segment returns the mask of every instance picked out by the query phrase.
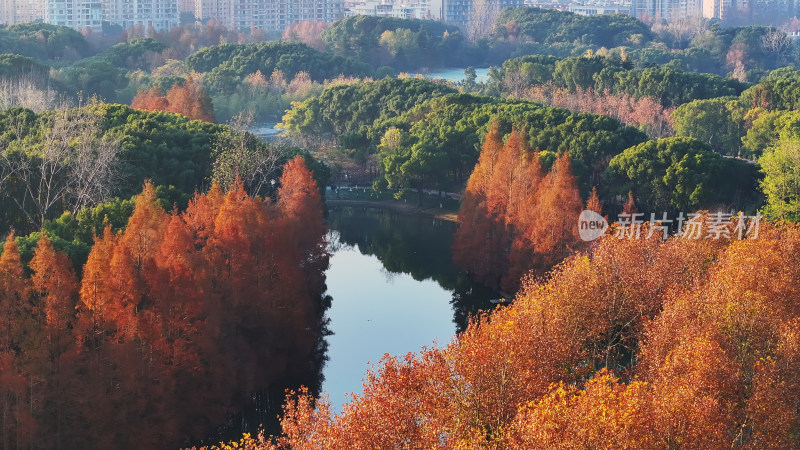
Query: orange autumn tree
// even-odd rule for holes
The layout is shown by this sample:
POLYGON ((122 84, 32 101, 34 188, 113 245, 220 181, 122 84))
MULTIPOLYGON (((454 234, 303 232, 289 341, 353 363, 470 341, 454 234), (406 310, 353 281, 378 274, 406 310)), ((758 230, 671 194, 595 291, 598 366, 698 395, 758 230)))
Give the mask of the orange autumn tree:
POLYGON ((498 216, 491 214, 489 207, 489 189, 496 162, 503 149, 503 144, 498 122, 493 121, 486 135, 477 164, 468 182, 459 213, 459 228, 455 234, 453 246, 453 257, 455 262, 479 281, 489 285, 496 285, 506 270, 505 261, 502 254, 502 247, 505 241, 505 227, 498 216))
POLYGON ((24 270, 13 232, 7 236, 0 259, 0 428, 2 432, 0 443, 7 448, 17 447, 21 448, 32 445, 35 425, 31 413, 31 403, 28 391, 28 384, 32 379, 23 368, 25 352, 34 350, 31 345, 37 317, 33 315, 34 307, 30 293, 30 281, 24 277, 24 270))
POLYGON ((63 437, 69 427, 75 425, 68 420, 70 413, 69 394, 71 390, 69 365, 71 356, 68 351, 74 346, 73 328, 75 323, 75 312, 78 290, 78 280, 68 256, 55 250, 47 234, 42 234, 38 241, 34 254, 29 266, 32 271, 31 280, 33 292, 39 308, 43 309, 44 319, 42 351, 37 355, 38 360, 30 366, 37 369, 46 385, 42 411, 45 415, 47 423, 52 423, 51 441, 46 441, 45 446, 63 447, 63 437))
POLYGON ((800 308, 796 299, 800 297, 800 227, 793 225, 770 226, 762 223, 759 238, 744 240, 669 238, 619 240, 607 235, 586 253, 577 255, 557 266, 546 281, 527 280, 513 305, 474 320, 466 331, 444 349, 428 349, 402 357, 386 357, 366 378, 364 389, 335 417, 325 401, 316 402, 303 393, 287 400, 283 421, 284 435, 272 440, 264 438, 243 442, 257 448, 373 448, 377 447, 464 448, 797 448, 800 443, 796 430, 800 427, 800 308))
POLYGON ((543 267, 550 267, 564 259, 570 254, 576 250, 580 242, 577 226, 577 218, 583 209, 583 205, 577 187, 577 182, 572 172, 571 160, 567 152, 563 152, 556 160, 551 171, 540 184, 536 202, 535 222, 531 228, 530 240, 534 251, 542 257, 543 267))
POLYGON ((568 155, 564 153, 556 161, 551 172, 545 176, 538 154, 529 147, 524 131, 513 130, 504 144, 499 128, 497 120, 490 127, 483 144, 481 155, 467 186, 459 213, 459 227, 453 243, 454 260, 477 280, 487 285, 513 293, 518 289, 522 276, 534 268, 541 273, 563 259, 578 247, 577 221, 582 205, 568 155))
POLYGON ((131 108, 149 111, 159 110, 160 111, 168 111, 169 104, 160 87, 156 86, 150 89, 140 89, 132 101, 131 108))
POLYGON ((180 114, 194 120, 200 120, 211 123, 215 122, 212 99, 190 75, 185 82, 181 83, 176 82, 163 97, 159 87, 154 87, 150 89, 142 89, 138 91, 131 104, 132 108, 150 111, 158 110, 180 114))
POLYGON ((239 182, 225 193, 215 184, 207 194, 196 194, 185 212, 165 212, 149 182, 135 199, 134 210, 124 230, 115 233, 109 226, 95 240, 79 280, 67 256, 57 250, 58 241, 42 233, 26 271, 13 235, 6 240, 0 260, 0 443, 6 448, 154 448, 184 445, 187 441, 205 438, 245 405, 292 380, 307 380, 309 369, 319 360, 324 321, 324 274, 328 261, 320 190, 301 157, 285 166, 277 200, 249 196, 239 182))

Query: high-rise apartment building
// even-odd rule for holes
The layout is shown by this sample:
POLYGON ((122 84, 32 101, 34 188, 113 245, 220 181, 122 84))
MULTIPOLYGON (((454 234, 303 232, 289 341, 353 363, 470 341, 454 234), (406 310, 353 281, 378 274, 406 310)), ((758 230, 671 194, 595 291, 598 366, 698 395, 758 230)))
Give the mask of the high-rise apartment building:
POLYGON ((431 0, 431 15, 433 19, 450 23, 465 24, 469 21, 470 13, 472 6, 472 0, 431 0))
MULTIPOLYGON (((632 0, 631 5, 631 15, 636 18, 663 19, 669 22, 683 18, 692 17, 698 17, 703 15, 704 6, 701 0, 632 0)), ((730 1, 728 0, 719 0, 722 1, 730 1)))
POLYGON ((431 0, 430 6, 431 16, 433 19, 464 26, 470 22, 473 9, 473 3, 480 1, 492 4, 498 11, 507 8, 525 6, 525 0, 431 0))
POLYGON ((200 20, 213 19, 226 26, 236 29, 244 29, 255 28, 269 30, 281 30, 294 23, 305 21, 317 21, 332 22, 343 16, 343 0, 197 0, 195 6, 195 17, 200 20))
POLYGON ((6 1, 0 1, 0 25, 4 25, 16 23, 14 19, 14 6, 13 1, 10 0, 6 1))
POLYGON ((194 14, 195 10, 195 1, 193 0, 179 0, 178 5, 179 14, 184 13, 190 13, 194 14))
POLYGON ((0 24, 28 23, 42 20, 44 16, 44 4, 43 0, 0 0, 0 24))
POLYGON ((76 28, 89 28, 100 30, 103 20, 127 28, 138 25, 159 30, 168 29, 179 24, 181 12, 191 12, 199 20, 213 19, 225 26, 237 29, 255 28, 279 31, 296 22, 309 21, 333 22, 343 16, 344 0, 0 0, 0 24, 34 22, 38 20, 48 23, 76 28))
POLYGON ((711 18, 722 19, 727 19, 730 15, 732 11, 732 0, 702 0, 702 5, 703 17, 711 19, 711 18))
POLYGON ((45 0, 44 7, 44 22, 55 25, 65 26, 77 29, 89 29, 100 30, 102 26, 103 16, 103 6, 101 0, 45 0))
POLYGON ((410 19, 410 18, 427 19, 431 17, 429 0, 365 0, 361 1, 353 1, 345 2, 345 16, 367 15, 371 16, 401 18, 410 19))
POLYGON ((231 22, 231 0, 195 0, 195 7, 194 12, 196 19, 200 20, 213 19, 222 24, 228 26, 231 22))
POLYGON ((179 11, 178 0, 103 0, 103 18, 111 23, 119 25, 126 29, 137 25, 141 25, 146 28, 152 27, 157 30, 169 29, 179 24, 179 11))

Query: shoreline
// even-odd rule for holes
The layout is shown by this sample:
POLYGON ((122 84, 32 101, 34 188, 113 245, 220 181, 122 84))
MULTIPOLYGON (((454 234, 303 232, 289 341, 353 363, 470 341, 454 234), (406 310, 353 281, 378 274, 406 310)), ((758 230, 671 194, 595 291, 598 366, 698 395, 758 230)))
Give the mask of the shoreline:
POLYGON ((428 208, 420 207, 414 204, 403 203, 398 200, 358 200, 336 199, 325 199, 325 206, 344 206, 367 207, 388 209, 407 214, 412 214, 430 216, 442 220, 453 222, 457 222, 457 213, 443 210, 436 208, 428 208))

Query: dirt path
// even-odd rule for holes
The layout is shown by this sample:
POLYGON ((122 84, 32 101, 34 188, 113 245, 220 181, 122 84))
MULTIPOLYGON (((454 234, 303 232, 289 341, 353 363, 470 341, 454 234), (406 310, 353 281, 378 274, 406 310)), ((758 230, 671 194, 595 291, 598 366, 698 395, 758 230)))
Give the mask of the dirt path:
POLYGON ((327 206, 345 206, 368 207, 389 209, 407 214, 413 214, 431 216, 438 219, 457 222, 457 213, 436 208, 424 208, 411 203, 407 203, 397 200, 382 200, 378 201, 360 200, 326 199, 325 202, 327 206))

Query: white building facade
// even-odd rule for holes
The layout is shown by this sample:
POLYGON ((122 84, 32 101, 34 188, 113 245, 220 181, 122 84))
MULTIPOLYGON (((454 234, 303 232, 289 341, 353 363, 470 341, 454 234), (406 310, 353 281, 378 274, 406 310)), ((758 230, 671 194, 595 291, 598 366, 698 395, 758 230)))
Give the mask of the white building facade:
POLYGON ((126 29, 139 25, 147 28, 152 27, 156 30, 167 30, 179 24, 178 0, 103 0, 103 18, 111 23, 119 25, 126 29))
POLYGON ((78 29, 87 29, 100 30, 102 27, 103 15, 103 5, 101 1, 97 0, 45 0, 44 7, 43 21, 46 23, 78 29))
POLYGON ((368 1, 348 2, 344 13, 345 17, 360 15, 365 15, 383 17, 389 17, 407 19, 415 18, 420 19, 428 19, 432 18, 430 7, 430 0, 420 0, 416 1, 410 0, 366 0, 368 1))
POLYGON ((139 25, 160 30, 172 28, 180 23, 180 13, 185 12, 193 13, 197 20, 214 20, 227 27, 239 30, 254 28, 279 31, 294 23, 305 21, 317 21, 332 22, 344 16, 344 0, 0 0, 0 24, 26 23, 38 21, 80 29, 89 28, 100 31, 103 20, 127 28, 139 25))
MULTIPOLYGON (((431 0, 430 10, 432 19, 463 26, 470 22, 473 9, 473 0, 431 0)), ((525 6, 525 0, 481 0, 495 7, 496 11, 511 7, 518 7, 525 6)))
POLYGON ((315 21, 332 22, 342 17, 344 8, 343 0, 196 0, 194 13, 197 20, 207 20, 212 19, 227 27, 240 30, 253 28, 276 31, 282 30, 293 23, 308 21, 315 21))

